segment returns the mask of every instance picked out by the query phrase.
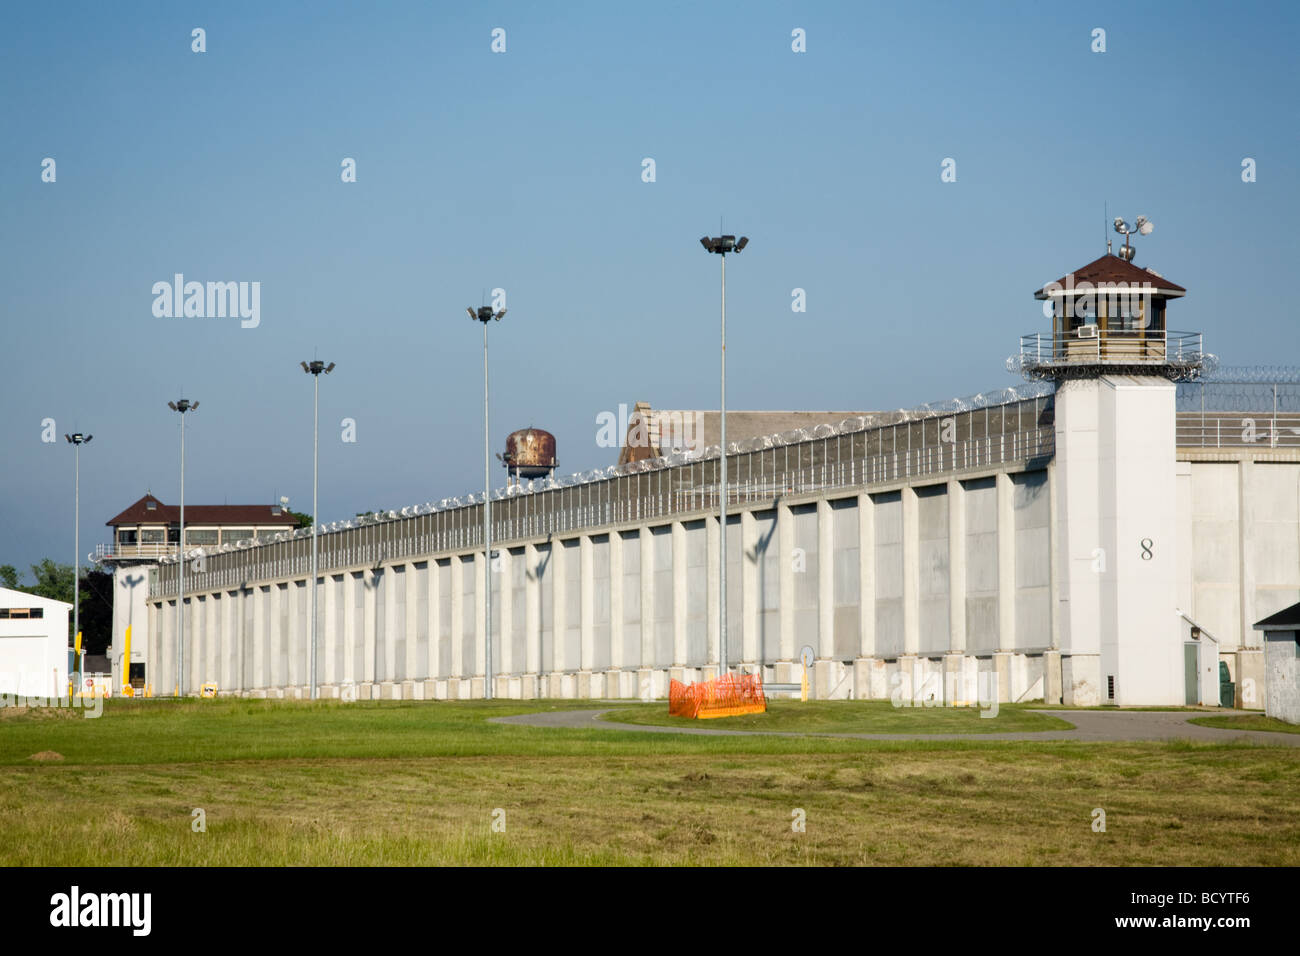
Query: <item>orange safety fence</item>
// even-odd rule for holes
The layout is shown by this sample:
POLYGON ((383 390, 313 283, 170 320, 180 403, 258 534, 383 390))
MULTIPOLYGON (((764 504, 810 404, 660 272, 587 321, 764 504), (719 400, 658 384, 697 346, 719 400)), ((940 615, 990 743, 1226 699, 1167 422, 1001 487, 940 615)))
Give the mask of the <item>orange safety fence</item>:
POLYGON ((738 675, 730 673, 708 681, 687 685, 675 680, 670 680, 669 697, 669 715, 706 719, 752 713, 761 713, 767 710, 761 679, 753 675, 738 675))

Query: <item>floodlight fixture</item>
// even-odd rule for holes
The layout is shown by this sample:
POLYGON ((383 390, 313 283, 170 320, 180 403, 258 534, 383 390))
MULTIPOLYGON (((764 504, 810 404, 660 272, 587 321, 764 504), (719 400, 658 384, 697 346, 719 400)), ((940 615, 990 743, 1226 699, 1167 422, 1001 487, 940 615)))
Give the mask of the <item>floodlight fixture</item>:
POLYGON ((1125 242, 1118 254, 1120 258, 1127 262, 1132 262, 1135 255, 1135 250, 1131 243, 1131 239, 1134 234, 1146 236, 1152 234, 1155 225, 1145 216, 1137 216, 1132 227, 1121 218, 1115 218, 1114 223, 1115 232, 1125 236, 1125 242))

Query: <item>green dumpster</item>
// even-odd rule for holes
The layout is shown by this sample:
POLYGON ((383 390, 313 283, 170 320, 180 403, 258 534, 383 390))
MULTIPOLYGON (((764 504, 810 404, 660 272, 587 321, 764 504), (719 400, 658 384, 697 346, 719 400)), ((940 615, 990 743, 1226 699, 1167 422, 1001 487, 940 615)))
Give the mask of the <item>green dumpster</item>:
POLYGON ((1226 708, 1233 708, 1235 704, 1235 683, 1230 680, 1229 668, 1226 662, 1221 661, 1219 670, 1220 678, 1220 693, 1219 698, 1220 706, 1226 708))

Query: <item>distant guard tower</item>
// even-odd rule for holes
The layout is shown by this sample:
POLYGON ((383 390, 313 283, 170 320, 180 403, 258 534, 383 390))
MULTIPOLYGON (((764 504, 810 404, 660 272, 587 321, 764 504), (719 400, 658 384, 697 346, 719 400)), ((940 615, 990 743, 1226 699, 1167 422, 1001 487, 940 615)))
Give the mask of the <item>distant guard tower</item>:
MULTIPOLYGON (((1119 256, 1109 253, 1035 292, 1051 322, 1051 332, 1022 336, 1019 365, 1026 377, 1056 381, 1055 411, 1059 577, 1057 588, 1062 659, 1062 697, 1065 704, 1086 705, 1135 703, 1181 705, 1185 702, 1186 670, 1195 645, 1185 644, 1177 606, 1175 382, 1197 378, 1204 362, 1200 334, 1167 331, 1166 307, 1187 290, 1134 263, 1128 225, 1117 219, 1114 227, 1127 238, 1119 256)), ((1139 218, 1137 232, 1150 233, 1149 222, 1139 218)))

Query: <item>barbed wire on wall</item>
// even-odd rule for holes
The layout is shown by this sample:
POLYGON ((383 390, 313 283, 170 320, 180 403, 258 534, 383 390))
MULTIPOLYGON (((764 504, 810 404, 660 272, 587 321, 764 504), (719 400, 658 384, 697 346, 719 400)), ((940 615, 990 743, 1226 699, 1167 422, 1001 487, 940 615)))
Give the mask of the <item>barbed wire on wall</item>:
POLYGON ((1300 413, 1300 366, 1224 366, 1193 382, 1181 383, 1177 386, 1176 409, 1183 412, 1221 412, 1300 413))

